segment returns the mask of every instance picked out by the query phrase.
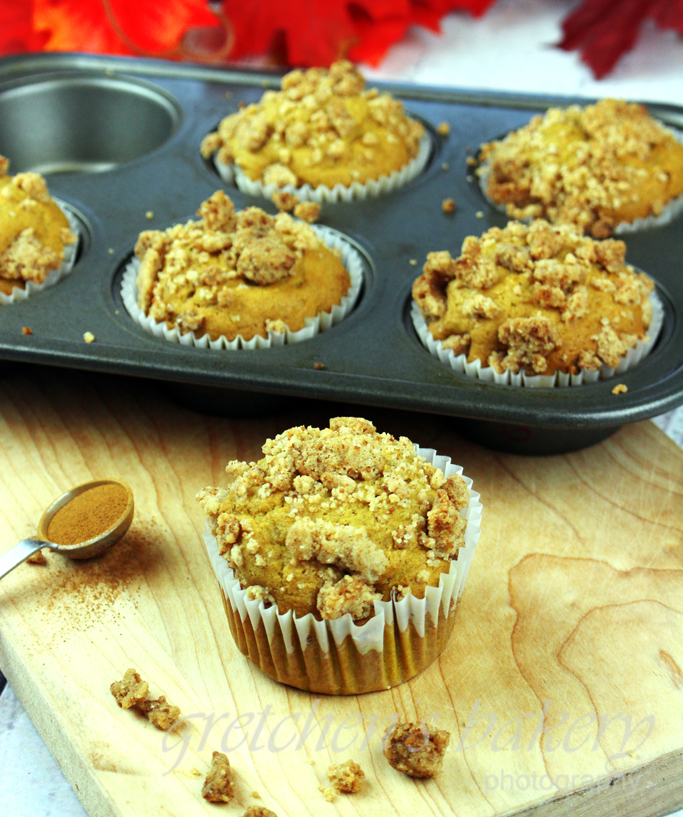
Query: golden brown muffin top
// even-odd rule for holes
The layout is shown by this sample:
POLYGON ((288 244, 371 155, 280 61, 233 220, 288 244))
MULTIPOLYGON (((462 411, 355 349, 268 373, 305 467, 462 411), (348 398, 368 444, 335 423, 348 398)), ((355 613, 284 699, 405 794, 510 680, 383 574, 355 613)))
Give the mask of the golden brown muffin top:
POLYGON ((259 103, 250 105, 222 120, 217 131, 206 136, 200 148, 206 159, 217 150, 217 160, 224 164, 237 164, 249 178, 278 186, 310 184, 314 187, 323 184, 331 188, 338 183, 348 186, 355 181, 363 183, 400 169, 417 155, 424 130, 422 124, 405 116, 402 104, 387 93, 380 93, 375 89, 364 90, 364 78, 349 61, 337 61, 328 69, 293 70, 282 78, 282 91, 267 91, 259 103))
POLYGON ((421 598, 427 585, 438 586, 440 574, 447 571, 463 542, 467 521, 458 512, 469 503, 469 491, 461 476, 444 477, 443 472, 417 455, 410 440, 377 433, 371 422, 360 418, 341 417, 332 419, 327 429, 300 426, 288 430, 263 445, 263 458, 256 463, 232 462, 225 468, 231 482, 227 488, 206 488, 197 495, 221 551, 250 598, 277 604, 281 613, 293 609, 299 617, 311 613, 319 619, 336 619, 348 612, 356 621, 373 615, 373 601, 402 597, 409 591, 421 598))
POLYGON ((0 156, 0 291, 11 291, 12 286, 22 286, 29 281, 39 284, 43 283, 51 270, 59 268, 64 260, 64 246, 76 242, 76 236, 71 233, 66 216, 50 196, 44 179, 37 173, 19 173, 12 177, 7 174, 9 164, 7 159, 0 156))
POLYGON ((284 331, 285 325, 295 331, 304 326, 304 315, 289 309, 301 305, 310 307, 305 316, 313 316, 339 302, 348 289, 350 278, 337 255, 330 251, 310 226, 283 212, 274 217, 254 206, 235 213, 233 202, 221 190, 201 204, 197 213, 202 219, 174 226, 164 231, 146 231, 140 234, 135 250, 140 262, 137 279, 138 305, 146 314, 186 332, 209 333, 213 339, 223 334, 231 340, 239 334, 248 340, 256 334, 267 336, 268 330, 284 331), (306 295, 306 285, 312 281, 319 284, 310 305, 306 295), (332 285, 325 291, 325 281, 332 285))
POLYGON ((659 215, 667 202, 683 193, 683 147, 668 130, 649 116, 644 106, 615 99, 606 99, 584 108, 573 106, 566 109, 552 108, 543 116, 535 116, 528 125, 511 133, 502 140, 484 144, 479 157, 485 164, 477 171, 487 177, 487 193, 497 204, 505 204, 508 215, 518 218, 543 217, 554 223, 571 223, 598 238, 606 238, 620 222, 628 222, 651 215, 659 215))
POLYGON ((603 363, 614 368, 637 340, 643 338, 651 320, 651 305, 648 296, 655 286, 650 278, 624 263, 625 243, 611 239, 597 242, 570 225, 553 226, 540 219, 529 225, 511 221, 504 229, 491 228, 481 238, 467 237, 462 246, 462 255, 454 260, 448 252, 429 253, 423 272, 413 285, 413 296, 434 338, 457 354, 467 354, 470 362, 478 359, 495 370, 550 375, 557 371, 575 373, 580 369, 597 370, 603 363))

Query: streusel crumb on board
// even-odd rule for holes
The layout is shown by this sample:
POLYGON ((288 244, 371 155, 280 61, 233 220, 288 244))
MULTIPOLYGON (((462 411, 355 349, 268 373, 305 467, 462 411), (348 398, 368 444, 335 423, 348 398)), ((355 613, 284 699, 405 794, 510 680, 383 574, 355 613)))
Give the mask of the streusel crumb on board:
POLYGON ((650 324, 652 307, 648 296, 655 286, 652 280, 625 263, 625 243, 611 239, 596 241, 569 225, 553 226, 540 219, 529 225, 510 221, 505 228, 491 228, 481 238, 467 237, 462 246, 462 254, 454 260, 448 252, 430 252, 421 276, 413 284, 413 296, 434 337, 446 348, 502 372, 551 375, 557 371, 575 373, 582 369, 595 371, 604 364, 613 368, 645 334, 650 324))
POLYGON ((484 165, 477 171, 487 179, 487 193, 497 204, 505 204, 508 215, 518 218, 543 217, 554 223, 570 223, 598 238, 609 237, 619 223, 661 213, 667 202, 683 193, 683 147, 669 131, 649 116, 644 106, 613 99, 606 99, 584 108, 551 109, 543 116, 535 116, 528 125, 508 135, 505 139, 482 145, 480 157, 484 165))
POLYGON ((232 771, 227 756, 223 753, 214 751, 212 757, 211 765, 204 782, 202 790, 202 797, 210 802, 217 803, 229 803, 234 797, 234 785, 232 777, 232 771))
POLYGON ((348 613, 357 621, 373 615, 375 602, 411 592, 421 599, 427 585, 438 586, 440 574, 448 571, 463 542, 467 523, 460 513, 469 503, 469 491, 463 478, 456 475, 445 478, 443 472, 417 455, 410 440, 378 433, 370 421, 352 417, 332 418, 329 428, 295 427, 264 443, 262 460, 250 463, 233 461, 225 468, 230 482, 227 488, 206 488, 197 495, 221 552, 251 599, 277 605, 280 612, 294 610, 298 616, 312 613, 319 619, 336 619, 348 613))
POLYGON ((441 771, 444 756, 450 741, 450 733, 425 723, 419 724, 407 722, 396 724, 388 729, 384 739, 384 754, 393 768, 411 777, 424 778, 432 778, 441 771))
POLYGON ((348 760, 342 763, 331 765, 328 770, 327 776, 335 790, 340 793, 347 794, 359 792, 362 787, 365 774, 359 764, 352 760, 348 760))
POLYGON ((64 247, 75 243, 77 237, 69 230, 69 223, 63 212, 50 196, 44 179, 37 173, 19 173, 12 177, 7 174, 10 162, 0 155, 0 292, 10 295, 14 287, 25 288, 27 282, 42 284, 52 270, 58 269, 64 261, 64 247))
POLYGON ((143 681, 135 669, 131 668, 126 671, 122 680, 114 682, 110 685, 110 690, 120 708, 127 709, 134 707, 147 717, 150 722, 160 730, 167 731, 177 722, 181 712, 178 707, 168 703, 164 695, 156 699, 148 698, 149 686, 148 682, 143 681))
POLYGON ((279 817, 276 813, 262 806, 250 806, 244 813, 242 817, 279 817))
POLYGON ((201 151, 205 159, 215 153, 219 163, 236 165, 251 179, 278 186, 325 185, 331 188, 336 184, 348 186, 355 182, 364 183, 399 170, 417 155, 424 130, 422 124, 406 116, 401 103, 390 95, 373 89, 365 90, 363 77, 349 61, 337 61, 328 69, 316 68, 292 71, 283 77, 281 91, 266 91, 262 99, 223 119, 216 132, 208 134, 202 142, 201 151))
POLYGON ((202 218, 161 231, 146 231, 140 234, 135 250, 140 262, 137 278, 138 306, 147 315, 185 333, 189 331, 215 339, 223 335, 230 341, 240 334, 246 341, 257 335, 267 337, 269 331, 300 330, 307 319, 340 303, 350 286, 350 277, 337 254, 329 249, 309 225, 283 212, 274 217, 254 206, 235 213, 232 201, 220 190, 200 205, 197 214, 202 218))

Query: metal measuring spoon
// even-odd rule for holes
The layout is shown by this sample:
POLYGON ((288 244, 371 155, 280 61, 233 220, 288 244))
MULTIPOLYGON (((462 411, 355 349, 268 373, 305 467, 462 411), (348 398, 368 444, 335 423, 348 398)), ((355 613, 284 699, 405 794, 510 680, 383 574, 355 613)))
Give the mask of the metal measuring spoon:
POLYGON ((100 555, 121 539, 127 531, 133 519, 134 509, 133 495, 130 487, 118 479, 103 479, 85 483, 71 489, 60 496, 44 511, 38 526, 38 535, 21 541, 6 553, 0 556, 0 579, 40 549, 47 548, 74 559, 87 559, 100 555), (127 496, 127 506, 116 524, 98 536, 81 543, 70 545, 59 545, 48 540, 47 531, 51 520, 59 510, 81 493, 98 486, 113 483, 120 485, 125 489, 127 496))

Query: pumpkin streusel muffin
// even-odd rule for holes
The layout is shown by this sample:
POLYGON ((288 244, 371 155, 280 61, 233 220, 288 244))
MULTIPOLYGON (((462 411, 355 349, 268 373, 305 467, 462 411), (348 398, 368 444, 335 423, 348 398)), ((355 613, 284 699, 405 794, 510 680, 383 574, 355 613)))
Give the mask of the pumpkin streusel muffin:
POLYGON ((418 156, 425 133, 423 125, 405 115, 402 104, 387 93, 380 93, 375 89, 364 90, 364 77, 348 61, 338 61, 328 69, 293 70, 282 78, 282 91, 267 91, 261 100, 223 119, 217 131, 207 135, 200 146, 205 159, 215 154, 219 166, 233 166, 248 179, 279 188, 324 187, 330 189, 338 185, 364 184, 398 172, 418 156))
POLYGON ((571 375, 619 367, 629 351, 645 339, 651 324, 653 280, 624 263, 625 243, 612 239, 596 242, 571 225, 553 226, 540 219, 529 225, 511 221, 504 229, 491 228, 480 239, 472 236, 465 238, 460 256, 454 260, 448 252, 429 253, 423 272, 413 285, 413 297, 418 310, 416 328, 426 326, 432 339, 439 342, 439 348, 502 373, 551 376, 559 373, 571 375))
POLYGON ((469 481, 445 458, 435 458, 433 451, 421 452, 406 438, 377 433, 370 421, 349 416, 332 419, 329 428, 295 427, 263 445, 263 458, 256 463, 231 462, 226 469, 230 482, 227 488, 205 488, 197 497, 208 519, 207 547, 222 590, 230 626, 239 649, 271 677, 300 688, 331 693, 353 693, 391 687, 424 669, 444 648, 453 624, 455 609, 479 533, 480 505, 469 481))
POLYGON ((552 108, 543 116, 535 116, 528 125, 511 133, 502 140, 484 144, 480 153, 482 164, 478 171, 488 196, 515 218, 542 217, 555 224, 572 224, 598 238, 608 237, 620 225, 652 216, 660 216, 667 204, 683 194, 683 146, 668 129, 649 116, 644 106, 615 99, 606 99, 584 108, 573 106, 566 109, 552 108))
POLYGON ((142 316, 198 338, 208 336, 212 341, 221 337, 231 342, 238 337, 247 341, 258 335, 266 339, 270 332, 300 331, 308 319, 329 311, 344 300, 352 281, 336 249, 329 249, 313 228, 284 212, 272 217, 254 206, 235 213, 232 201, 220 190, 202 204, 197 213, 202 219, 174 226, 164 231, 147 231, 140 234, 135 250, 140 265, 137 271, 137 309, 142 316))
POLYGON ((58 270, 65 263, 65 249, 77 242, 77 236, 71 231, 69 222, 65 214, 50 196, 44 179, 37 173, 20 173, 10 177, 7 173, 10 162, 0 155, 0 293, 11 295, 14 289, 25 289, 28 283, 43 285, 52 270, 58 270))

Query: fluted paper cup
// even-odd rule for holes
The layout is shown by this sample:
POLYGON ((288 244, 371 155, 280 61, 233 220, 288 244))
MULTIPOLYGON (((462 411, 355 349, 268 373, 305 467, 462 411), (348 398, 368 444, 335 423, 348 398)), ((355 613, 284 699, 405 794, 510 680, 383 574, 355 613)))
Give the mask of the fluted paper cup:
POLYGON ((413 301, 411 315, 414 327, 422 343, 429 352, 457 372, 484 382, 502 385, 546 388, 575 386, 596 382, 600 379, 606 379, 625 372, 639 363, 653 348, 663 325, 664 313, 663 304, 654 290, 649 296, 652 307, 652 319, 645 338, 637 342, 636 346, 630 349, 615 369, 603 364, 598 370, 592 371, 582 369, 576 374, 557 372, 552 375, 528 375, 523 371, 516 374, 507 371, 500 373, 490 366, 485 365, 479 358, 469 363, 465 353, 456 355, 452 349, 445 349, 441 341, 434 338, 429 330, 429 325, 413 301))
POLYGON ((25 287, 14 286, 10 295, 0 292, 0 304, 9 304, 25 300, 32 295, 43 291, 55 285, 71 272, 76 261, 80 236, 80 225, 74 214, 60 201, 52 199, 57 203, 69 222, 69 228, 78 240, 73 244, 64 246, 64 261, 60 267, 49 272, 44 282, 39 285, 31 281, 26 282, 25 287))
POLYGON ((242 192, 255 196, 260 196, 270 200, 275 192, 285 192, 297 196, 300 200, 320 203, 347 202, 375 197, 394 191, 414 179, 423 171, 429 160, 432 149, 431 137, 426 132, 420 143, 417 156, 411 160, 401 169, 364 183, 355 182, 347 186, 338 184, 331 188, 321 184, 314 188, 309 183, 298 187, 291 185, 280 187, 274 184, 265 184, 261 181, 250 179, 237 165, 221 163, 214 157, 214 165, 222 180, 228 184, 235 184, 242 192))

